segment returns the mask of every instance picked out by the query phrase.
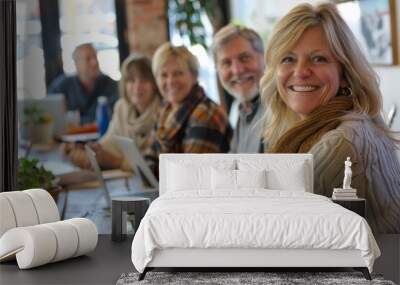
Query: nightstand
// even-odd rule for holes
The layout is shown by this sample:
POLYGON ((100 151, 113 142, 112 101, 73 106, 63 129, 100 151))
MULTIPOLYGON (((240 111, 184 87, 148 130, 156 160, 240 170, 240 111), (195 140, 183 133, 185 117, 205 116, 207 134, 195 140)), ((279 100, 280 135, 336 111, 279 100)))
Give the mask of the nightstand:
POLYGON ((366 200, 363 198, 358 198, 356 199, 349 199, 347 200, 343 199, 337 200, 339 199, 331 199, 333 202, 338 204, 347 209, 352 211, 365 218, 366 208, 366 200))
POLYGON ((145 197, 129 197, 116 197, 112 198, 112 241, 122 241, 126 239, 127 229, 127 214, 134 214, 135 218, 134 230, 136 231, 150 204, 150 199, 145 197))

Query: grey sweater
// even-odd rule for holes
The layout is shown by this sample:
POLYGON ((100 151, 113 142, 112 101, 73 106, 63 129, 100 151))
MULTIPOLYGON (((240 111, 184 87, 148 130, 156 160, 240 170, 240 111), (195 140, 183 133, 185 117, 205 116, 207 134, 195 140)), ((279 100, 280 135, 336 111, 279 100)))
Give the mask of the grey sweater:
POLYGON ((400 167, 394 144, 382 130, 377 129, 369 119, 344 121, 339 127, 325 134, 321 139, 310 151, 314 156, 314 193, 330 197, 334 187, 342 187, 344 175, 344 161, 351 156, 353 173, 351 186, 357 189, 358 196, 367 199, 367 220, 375 233, 400 233, 400 167))
POLYGON ((262 135, 263 125, 262 118, 265 111, 263 107, 260 102, 259 96, 252 100, 253 101, 248 111, 245 111, 242 105, 239 106, 239 118, 233 136, 231 143, 230 152, 233 153, 259 153, 264 151, 262 143, 262 135))

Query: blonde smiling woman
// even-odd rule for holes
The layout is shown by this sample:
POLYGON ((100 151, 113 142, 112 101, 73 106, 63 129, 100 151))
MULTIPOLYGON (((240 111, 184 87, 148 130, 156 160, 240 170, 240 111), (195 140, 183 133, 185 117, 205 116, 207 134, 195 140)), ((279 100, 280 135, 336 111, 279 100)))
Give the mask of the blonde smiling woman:
POLYGON ((184 46, 174 46, 170 43, 165 43, 156 50, 154 55, 152 69, 164 101, 160 109, 160 114, 155 131, 151 137, 151 146, 145 151, 147 161, 155 174, 158 175, 158 161, 160 153, 209 153, 228 152, 232 132, 228 120, 227 115, 222 107, 218 105, 207 97, 204 90, 198 83, 199 63, 196 57, 184 46))
POLYGON ((331 197, 333 187, 341 187, 343 179, 344 161, 351 156, 353 175, 352 186, 358 190, 358 195, 367 199, 367 219, 374 231, 382 233, 400 233, 400 167, 395 155, 396 141, 381 119, 382 100, 377 77, 360 50, 351 31, 340 16, 334 4, 313 5, 305 4, 297 6, 278 22, 270 39, 265 56, 267 69, 261 81, 261 91, 263 103, 269 107, 267 122, 263 138, 270 143, 269 153, 312 153, 314 157, 314 193, 331 197))

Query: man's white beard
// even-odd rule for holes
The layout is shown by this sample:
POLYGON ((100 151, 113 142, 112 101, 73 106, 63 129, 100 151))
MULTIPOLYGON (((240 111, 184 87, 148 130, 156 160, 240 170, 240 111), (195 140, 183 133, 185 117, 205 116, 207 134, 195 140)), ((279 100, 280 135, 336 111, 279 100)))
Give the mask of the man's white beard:
MULTIPOLYGON (((240 103, 247 102, 252 100, 256 97, 257 97, 259 93, 259 89, 258 86, 256 86, 244 96, 241 94, 236 94, 235 92, 231 92, 231 95, 235 97, 240 103)), ((228 91, 229 93, 229 90, 228 91)))

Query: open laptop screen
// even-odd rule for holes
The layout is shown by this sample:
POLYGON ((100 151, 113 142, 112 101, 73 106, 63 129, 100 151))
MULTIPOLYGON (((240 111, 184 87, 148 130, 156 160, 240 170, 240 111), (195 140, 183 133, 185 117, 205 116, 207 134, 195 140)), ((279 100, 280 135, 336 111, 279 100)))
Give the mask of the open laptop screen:
POLYGON ((22 126, 24 121, 26 120, 24 115, 26 108, 30 108, 34 106, 45 113, 49 114, 52 118, 54 123, 54 136, 60 136, 65 133, 66 129, 66 115, 67 111, 65 99, 62 94, 52 94, 43 98, 37 99, 30 98, 22 99, 18 99, 18 117, 20 126, 22 126))

